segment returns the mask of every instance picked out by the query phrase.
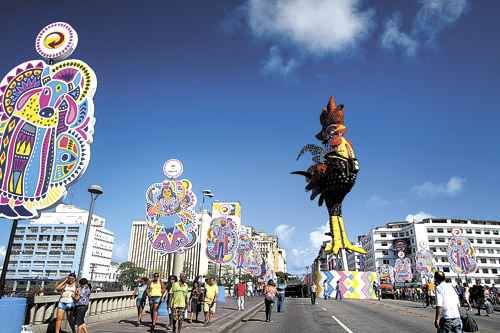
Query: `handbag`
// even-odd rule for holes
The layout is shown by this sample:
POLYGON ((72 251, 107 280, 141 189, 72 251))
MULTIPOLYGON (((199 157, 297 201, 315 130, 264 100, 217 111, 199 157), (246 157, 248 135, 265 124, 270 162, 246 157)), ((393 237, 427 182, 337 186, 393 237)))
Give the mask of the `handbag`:
POLYGON ((462 314, 461 313, 462 328, 464 332, 479 332, 479 329, 476 321, 470 316, 469 315, 467 311, 466 313, 462 314))

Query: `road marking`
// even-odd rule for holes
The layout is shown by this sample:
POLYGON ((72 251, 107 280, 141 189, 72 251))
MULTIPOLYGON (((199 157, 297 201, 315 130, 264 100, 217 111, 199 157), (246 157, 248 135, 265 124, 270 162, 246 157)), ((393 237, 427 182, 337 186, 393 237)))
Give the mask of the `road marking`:
POLYGON ((323 307, 320 308, 324 311, 327 311, 327 309, 323 307))
POLYGON ((333 315, 332 316, 332 317, 345 331, 349 333, 353 333, 349 328, 333 315))

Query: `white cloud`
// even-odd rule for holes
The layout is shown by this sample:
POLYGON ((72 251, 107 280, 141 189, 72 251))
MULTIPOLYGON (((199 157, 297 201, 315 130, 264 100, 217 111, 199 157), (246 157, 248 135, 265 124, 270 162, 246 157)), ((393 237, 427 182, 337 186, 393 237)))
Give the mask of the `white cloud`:
POLYGON ((322 246, 323 242, 328 240, 332 237, 325 235, 325 233, 330 231, 329 223, 327 222, 313 231, 309 233, 309 238, 311 246, 317 250, 322 246))
POLYGON ((381 40, 381 44, 383 48, 392 49, 399 48, 403 49, 408 56, 415 56, 418 45, 417 41, 412 37, 408 34, 401 31, 401 24, 399 15, 394 15, 394 17, 388 20, 385 25, 385 29, 382 35, 381 40))
POLYGON ((381 43, 382 47, 389 49, 401 48, 408 56, 414 56, 420 44, 423 44, 435 42, 440 32, 446 28, 452 26, 466 11, 468 7, 468 0, 419 0, 420 6, 415 18, 412 29, 408 32, 401 31, 401 24, 398 13, 386 21, 384 31, 381 37, 381 43))
POLYGON ((464 184, 466 180, 460 177, 451 177, 447 183, 441 183, 437 184, 430 182, 426 182, 420 185, 417 185, 412 188, 412 191, 416 193, 418 196, 423 198, 441 196, 455 196, 463 190, 464 184))
POLYGON ((121 243, 115 243, 113 249, 113 253, 112 258, 113 256, 113 261, 120 262, 126 261, 128 258, 128 245, 121 243))
POLYGON ((280 224, 274 229, 274 233, 278 236, 279 241, 288 242, 292 237, 295 231, 296 227, 285 224, 280 224))
POLYGON ((385 207, 391 205, 391 203, 389 200, 385 199, 378 195, 374 194, 367 200, 367 206, 374 207, 385 207))
POLYGON ((409 222, 414 222, 412 221, 419 222, 423 220, 423 219, 435 217, 430 214, 421 211, 415 214, 410 214, 406 216, 405 220, 409 222))
POLYGON ((289 44, 313 55, 320 56, 346 51, 356 45, 367 33, 372 25, 373 10, 361 10, 361 0, 248 0, 248 23, 253 34, 262 38, 289 44))
POLYGON ((415 28, 417 32, 421 32, 425 34, 427 38, 431 40, 435 38, 438 33, 445 28, 455 23, 465 12, 468 6, 468 0, 420 0, 421 7, 417 14, 415 24, 415 28))
POLYGON ((280 76, 287 77, 297 68, 299 64, 297 60, 293 58, 286 60, 283 58, 280 50, 276 45, 270 48, 269 54, 264 63, 263 71, 268 74, 279 74, 280 76))

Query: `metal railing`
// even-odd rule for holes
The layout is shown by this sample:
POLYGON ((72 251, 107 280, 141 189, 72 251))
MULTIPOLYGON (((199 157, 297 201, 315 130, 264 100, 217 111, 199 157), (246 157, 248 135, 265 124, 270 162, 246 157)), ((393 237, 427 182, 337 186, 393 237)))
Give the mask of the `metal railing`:
MULTIPOLYGON (((131 291, 121 291, 119 292, 111 292, 93 293, 90 298, 90 303, 86 318, 86 323, 91 323, 106 320, 121 318, 126 318, 135 314, 135 301, 133 300, 131 291)), ((55 316, 55 312, 60 296, 54 295, 52 296, 38 296, 34 298, 34 302, 29 306, 28 315, 29 322, 27 324, 31 325, 33 333, 45 333, 48 326, 55 316)), ((66 317, 62 324, 62 329, 71 332, 69 324, 66 317)))

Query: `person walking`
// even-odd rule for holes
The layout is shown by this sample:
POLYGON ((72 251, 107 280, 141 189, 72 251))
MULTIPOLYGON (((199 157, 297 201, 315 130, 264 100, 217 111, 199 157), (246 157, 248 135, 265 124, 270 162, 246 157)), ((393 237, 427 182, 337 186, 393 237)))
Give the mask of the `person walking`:
POLYGON ((280 279, 279 279, 277 287, 278 297, 277 308, 277 312, 281 312, 284 311, 285 299, 286 283, 282 278, 280 279))
POLYGON ((240 311, 244 311, 246 291, 246 284, 244 281, 240 280, 236 286, 235 294, 236 294, 238 306, 238 310, 240 311))
POLYGON ((266 322, 271 322, 271 318, 272 308, 275 301, 276 293, 277 295, 277 290, 274 283, 272 279, 270 279, 267 284, 264 288, 264 294, 265 300, 264 298, 265 308, 266 318, 266 322))
POLYGON ((155 331, 156 324, 158 320, 158 308, 161 302, 161 300, 166 290, 165 284, 161 281, 159 273, 153 273, 153 279, 148 282, 148 286, 147 291, 149 299, 151 319, 152 323, 151 324, 151 330, 155 331))
POLYGON ((214 280, 211 276, 205 286, 204 300, 203 303, 204 309, 204 313, 205 325, 209 324, 212 318, 214 317, 216 309, 216 300, 218 292, 218 287, 214 280))
POLYGON ((79 279, 79 287, 75 296, 75 300, 76 300, 74 313, 75 319, 75 324, 77 328, 77 333, 88 333, 87 326, 85 322, 85 317, 90 303, 91 287, 86 278, 79 279))
POLYGON ((198 322, 199 313, 201 310, 201 302, 203 298, 202 291, 200 285, 198 281, 194 281, 193 284, 189 299, 190 309, 189 319, 189 323, 192 323, 193 319, 193 315, 195 315, 195 321, 198 322))
POLYGON ((328 288, 328 284, 326 278, 323 282, 323 289, 324 299, 327 300, 329 299, 329 294, 327 292, 328 288))
POLYGON ((171 292, 170 292, 173 286, 178 280, 177 276, 173 275, 170 275, 168 281, 166 285, 166 292, 164 295, 164 300, 167 307, 169 319, 169 322, 167 326, 167 330, 169 330, 173 325, 173 312, 169 305, 170 305, 170 300, 172 295, 171 292))
POLYGON ((314 283, 310 285, 310 292, 311 304, 314 305, 315 305, 316 301, 316 286, 314 283))
POLYGON ((460 302, 459 297, 451 283, 445 282, 445 274, 438 270, 434 275, 434 279, 437 286, 436 289, 436 305, 434 325, 437 329, 437 333, 463 333, 460 315, 460 302))
POLYGON ((138 284, 134 289, 132 297, 135 299, 138 317, 137 323, 136 327, 142 324, 142 318, 145 305, 146 301, 147 289, 148 288, 147 283, 147 278, 142 278, 142 277, 138 279, 138 284))
POLYGON ((464 293, 463 294, 464 301, 467 305, 468 307, 468 311, 471 311, 472 307, 471 308, 470 297, 470 289, 467 283, 464 283, 463 286, 464 293))
POLYGON ((172 326, 172 333, 180 333, 182 328, 182 324, 184 320, 184 316, 187 304, 188 304, 188 286, 186 282, 186 276, 183 272, 180 275, 179 281, 174 283, 170 291, 170 300, 169 307, 171 310, 173 319, 172 326))
POLYGON ((381 294, 380 287, 375 280, 373 283, 373 289, 375 293, 375 294, 379 301, 381 300, 381 294))
POLYGON ((484 288, 480 283, 478 280, 476 283, 476 297, 477 315, 479 316, 481 315, 480 312, 481 309, 484 304, 485 299, 484 296, 484 288))
POLYGON ((60 333, 62 321, 65 313, 71 328, 73 325, 73 317, 72 312, 75 306, 73 297, 74 297, 77 291, 76 279, 76 275, 74 273, 70 273, 65 279, 56 285, 56 292, 61 294, 56 311, 55 333, 60 333))
POLYGON ((337 280, 336 287, 336 295, 335 299, 341 301, 342 299, 342 294, 341 289, 340 280, 337 280))

